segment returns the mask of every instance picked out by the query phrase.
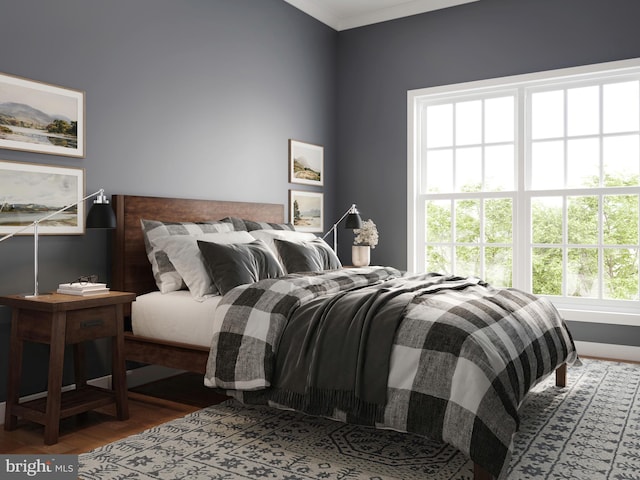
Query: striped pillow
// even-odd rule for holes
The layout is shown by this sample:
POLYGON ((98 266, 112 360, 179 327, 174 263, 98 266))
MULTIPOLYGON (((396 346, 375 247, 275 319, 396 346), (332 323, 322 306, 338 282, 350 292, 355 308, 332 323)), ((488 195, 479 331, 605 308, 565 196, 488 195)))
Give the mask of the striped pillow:
POLYGON ((290 223, 280 223, 260 222, 238 218, 239 217, 226 217, 221 221, 231 223, 236 231, 251 231, 267 229, 272 230, 284 230, 295 231, 294 226, 290 223))

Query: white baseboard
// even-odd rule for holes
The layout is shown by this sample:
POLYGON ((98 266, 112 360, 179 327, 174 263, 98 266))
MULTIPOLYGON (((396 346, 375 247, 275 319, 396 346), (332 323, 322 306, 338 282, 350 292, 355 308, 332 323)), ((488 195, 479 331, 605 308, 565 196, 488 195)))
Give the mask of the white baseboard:
POLYGON ((579 355, 627 361, 636 362, 640 362, 640 347, 589 342, 575 341, 576 348, 579 355))
MULTIPOLYGON (((127 371, 127 387, 132 388, 143 384, 177 375, 184 371, 155 365, 149 365, 136 369, 127 371)), ((88 384, 104 388, 111 388, 111 375, 101 377, 92 379, 87 382, 88 384)), ((46 397, 47 393, 46 391, 25 396, 20 398, 20 402, 24 402, 46 397)), ((0 426, 4 424, 6 405, 5 401, 0 404, 0 426)), ((62 387, 63 392, 71 390, 75 388, 75 383, 62 387)))

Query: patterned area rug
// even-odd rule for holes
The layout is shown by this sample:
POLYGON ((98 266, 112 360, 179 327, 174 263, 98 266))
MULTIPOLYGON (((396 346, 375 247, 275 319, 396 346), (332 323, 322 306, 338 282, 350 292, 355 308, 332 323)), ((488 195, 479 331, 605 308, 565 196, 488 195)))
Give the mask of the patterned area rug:
MULTIPOLYGON (((454 448, 415 436, 348 425, 324 419, 263 407, 247 407, 230 400, 81 455, 79 477, 86 480, 151 479, 243 479, 310 480, 399 479, 472 480, 472 463, 454 448)), ((514 442, 514 453, 510 467, 509 480, 570 479, 599 480, 640 480, 640 365, 584 360, 583 365, 569 368, 567 389, 555 388, 553 375, 536 387, 521 408, 522 424, 514 442)))

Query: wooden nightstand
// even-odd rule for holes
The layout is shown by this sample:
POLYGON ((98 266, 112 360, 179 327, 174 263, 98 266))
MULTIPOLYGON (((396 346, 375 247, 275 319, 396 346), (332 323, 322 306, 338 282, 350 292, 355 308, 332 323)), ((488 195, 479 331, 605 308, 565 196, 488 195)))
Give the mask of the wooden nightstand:
POLYGON ((129 419, 124 353, 123 316, 125 305, 130 306, 136 295, 132 293, 112 291, 106 294, 91 296, 82 296, 55 294, 27 297, 15 295, 0 297, 0 304, 12 307, 12 315, 9 366, 9 375, 4 430, 14 430, 17 426, 17 418, 21 417, 44 425, 44 444, 51 445, 58 441, 60 419, 110 404, 115 403, 118 420, 129 419), (47 397, 19 404, 19 393, 22 369, 23 345, 25 341, 50 344, 47 397), (105 337, 112 337, 112 390, 87 385, 85 374, 85 359, 83 342, 105 337), (75 390, 61 393, 63 374, 64 353, 66 344, 73 344, 74 356, 75 390))

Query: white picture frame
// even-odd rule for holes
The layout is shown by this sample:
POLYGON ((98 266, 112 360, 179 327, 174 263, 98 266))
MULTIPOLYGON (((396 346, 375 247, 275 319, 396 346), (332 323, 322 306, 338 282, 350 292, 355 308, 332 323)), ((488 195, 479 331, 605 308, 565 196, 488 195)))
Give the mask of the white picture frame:
POLYGON ((324 220, 323 193, 307 191, 289 190, 290 218, 290 222, 293 224, 296 231, 307 232, 323 232, 324 220))
POLYGON ((85 96, 84 92, 6 74, 0 72, 0 148, 82 158, 85 156, 85 96))
POLYGON ((324 182, 324 147, 322 146, 300 141, 289 139, 289 179, 290 183, 294 183, 317 186, 323 186, 324 182))
MULTIPOLYGON (((85 203, 80 201, 85 197, 84 169, 18 162, 13 162, 0 160, 0 235, 14 233, 35 221, 64 207, 79 202, 77 206, 40 223, 38 229, 38 234, 60 235, 81 234, 85 233, 85 203)), ((27 229, 19 235, 33 235, 33 229, 27 229)))

